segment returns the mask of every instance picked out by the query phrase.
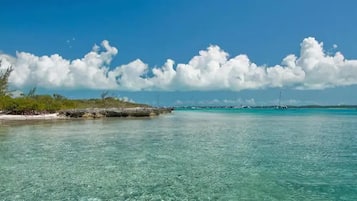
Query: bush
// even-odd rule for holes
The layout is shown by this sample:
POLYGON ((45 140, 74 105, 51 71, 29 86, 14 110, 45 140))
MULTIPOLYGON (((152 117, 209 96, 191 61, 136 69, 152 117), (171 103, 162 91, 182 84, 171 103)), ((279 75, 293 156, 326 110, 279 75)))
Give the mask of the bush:
POLYGON ((112 98, 96 99, 82 100, 69 100, 62 96, 58 95, 54 96, 46 95, 33 95, 24 97, 12 98, 8 96, 0 96, 0 110, 5 113, 12 114, 23 114, 28 115, 35 114, 54 113, 60 110, 71 109, 96 108, 121 108, 143 106, 147 106, 131 103, 126 102, 112 98))

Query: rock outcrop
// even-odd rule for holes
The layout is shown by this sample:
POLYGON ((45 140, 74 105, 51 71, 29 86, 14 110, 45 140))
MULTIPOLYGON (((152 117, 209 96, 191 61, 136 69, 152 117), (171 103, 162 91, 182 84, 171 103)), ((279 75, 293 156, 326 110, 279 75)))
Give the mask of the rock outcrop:
POLYGON ((139 107, 135 108, 99 108, 81 109, 65 110, 59 111, 59 115, 70 118, 95 118, 116 117, 146 117, 157 116, 161 114, 170 113, 173 111, 173 108, 154 108, 139 107))

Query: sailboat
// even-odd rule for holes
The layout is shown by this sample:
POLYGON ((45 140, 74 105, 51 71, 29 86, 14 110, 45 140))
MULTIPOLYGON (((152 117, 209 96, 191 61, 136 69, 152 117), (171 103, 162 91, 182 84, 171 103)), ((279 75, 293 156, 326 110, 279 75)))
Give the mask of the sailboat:
POLYGON ((279 98, 279 102, 277 106, 276 105, 276 109, 280 109, 281 110, 289 108, 285 105, 281 105, 281 97, 282 93, 280 90, 279 98))

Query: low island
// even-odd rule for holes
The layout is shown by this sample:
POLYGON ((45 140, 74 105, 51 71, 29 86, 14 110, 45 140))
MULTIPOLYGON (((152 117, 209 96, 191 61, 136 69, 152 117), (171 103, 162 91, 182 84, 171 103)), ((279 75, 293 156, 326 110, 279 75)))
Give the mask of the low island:
POLYGON ((112 97, 103 97, 99 99, 68 99, 58 94, 48 95, 35 95, 28 95, 14 98, 9 96, 0 96, 0 120, 14 120, 53 119, 90 118, 94 119, 98 118, 121 117, 150 117, 172 112, 173 108, 164 108, 152 107, 148 105, 128 102, 112 97))

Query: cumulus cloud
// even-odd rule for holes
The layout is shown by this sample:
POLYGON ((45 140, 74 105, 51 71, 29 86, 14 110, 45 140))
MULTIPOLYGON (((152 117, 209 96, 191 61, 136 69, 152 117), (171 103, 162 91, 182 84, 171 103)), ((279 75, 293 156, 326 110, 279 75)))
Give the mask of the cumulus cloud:
MULTIPOLYGON (((108 41, 103 41, 101 45, 104 51, 100 51, 99 46, 94 46, 92 50, 81 59, 77 59, 70 61, 63 58, 60 55, 56 54, 49 56, 36 56, 32 54, 24 52, 17 52, 15 58, 5 54, 0 55, 0 59, 8 65, 12 65, 14 70, 9 77, 9 81, 12 86, 21 88, 27 86, 35 86, 47 88, 81 88, 104 89, 113 89, 117 88, 117 84, 115 80, 111 80, 108 76, 109 71, 109 65, 113 57, 118 52, 116 48, 110 46, 108 41)), ((7 68, 3 64, 0 68, 7 68)))
POLYGON ((17 52, 15 57, 0 53, 0 58, 3 62, 0 69, 4 69, 11 64, 15 69, 9 79, 11 86, 18 88, 33 86, 48 88, 75 89, 79 88, 90 89, 110 89, 131 91, 154 90, 172 91, 177 90, 231 90, 236 91, 248 89, 260 89, 276 87, 284 87, 300 89, 322 89, 332 87, 352 85, 357 84, 357 60, 351 60, 345 59, 342 53, 329 54, 324 50, 322 42, 318 42, 315 38, 310 37, 304 39, 301 44, 300 55, 287 55, 280 64, 272 66, 259 66, 250 60, 248 56, 243 54, 232 57, 218 46, 212 45, 205 50, 201 50, 198 55, 193 57, 187 64, 177 64, 169 58, 162 67, 151 68, 139 59, 126 64, 115 67, 110 66, 112 59, 119 52, 116 48, 111 46, 107 40, 103 41, 100 46, 95 45, 91 51, 82 58, 73 60, 67 60, 56 54, 48 56, 38 56, 24 52, 17 52))
MULTIPOLYGON (((209 105, 216 106, 230 106, 234 105, 249 106, 256 106, 257 104, 254 98, 246 99, 240 99, 242 98, 234 99, 220 99, 214 98, 216 99, 200 100, 195 100, 197 101, 189 100, 176 100, 175 103, 176 106, 181 106, 192 105, 201 106, 201 105, 205 106, 209 105)), ((275 101, 272 105, 276 104, 276 101, 275 101)))

